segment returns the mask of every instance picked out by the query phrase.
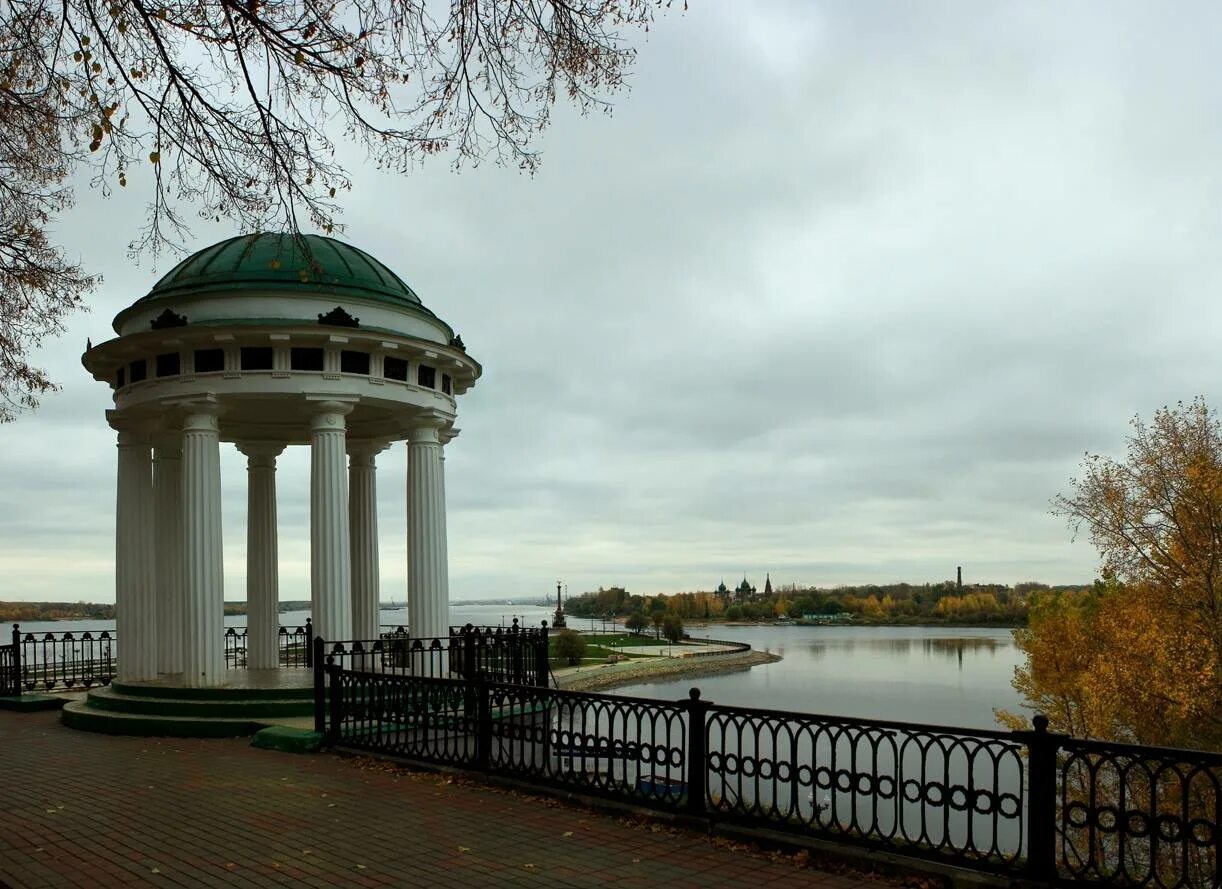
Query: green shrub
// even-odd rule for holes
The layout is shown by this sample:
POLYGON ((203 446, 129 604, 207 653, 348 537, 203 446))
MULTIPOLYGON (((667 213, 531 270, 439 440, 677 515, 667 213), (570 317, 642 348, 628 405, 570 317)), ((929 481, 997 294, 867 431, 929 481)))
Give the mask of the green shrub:
POLYGON ((571 629, 565 629, 560 632, 556 644, 557 655, 571 666, 579 664, 586 653, 587 644, 585 639, 577 632, 571 629))
POLYGON ((669 614, 664 619, 662 628, 663 634, 670 642, 676 643, 682 638, 683 632, 683 624, 681 619, 677 615, 669 614))

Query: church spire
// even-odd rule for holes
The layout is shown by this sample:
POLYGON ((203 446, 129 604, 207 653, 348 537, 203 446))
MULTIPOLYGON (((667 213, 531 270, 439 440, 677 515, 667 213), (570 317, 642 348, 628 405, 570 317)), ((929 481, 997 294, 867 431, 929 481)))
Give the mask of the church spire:
POLYGON ((764 595, 771 595, 773 591, 772 590, 770 579, 770 574, 766 573, 766 582, 764 590, 764 595))

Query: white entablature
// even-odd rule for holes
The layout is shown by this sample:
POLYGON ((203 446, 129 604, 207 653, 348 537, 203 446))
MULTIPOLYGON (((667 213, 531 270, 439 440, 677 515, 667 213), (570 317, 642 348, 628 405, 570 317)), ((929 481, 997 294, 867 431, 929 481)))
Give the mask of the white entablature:
POLYGON ((356 248, 325 237, 259 234, 223 241, 186 259, 114 321, 117 337, 89 349, 82 358, 87 370, 114 389, 114 407, 106 416, 119 435, 116 559, 116 621, 121 645, 120 679, 150 681, 166 675, 189 686, 223 684, 223 574, 220 525, 220 442, 233 442, 249 461, 247 592, 251 665, 273 666, 278 591, 275 522, 275 460, 287 445, 311 446, 311 600, 315 632, 332 641, 359 638, 377 629, 378 587, 375 456, 397 441, 408 441, 408 623, 415 638, 447 635, 448 592, 443 445, 455 436, 456 397, 472 387, 482 371, 450 327, 423 306, 416 294, 384 265, 356 248))

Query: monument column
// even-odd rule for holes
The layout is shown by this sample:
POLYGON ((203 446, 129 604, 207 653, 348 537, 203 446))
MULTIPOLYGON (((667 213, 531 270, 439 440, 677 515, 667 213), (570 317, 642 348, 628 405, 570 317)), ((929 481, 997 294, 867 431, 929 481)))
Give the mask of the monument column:
POLYGON ((346 438, 345 416, 354 408, 351 402, 320 400, 313 403, 314 413, 311 426, 311 600, 314 633, 328 641, 352 639, 351 556, 348 520, 348 495, 345 470, 346 438))
POLYGON ((153 468, 153 481, 156 519, 154 532, 156 556, 156 606, 158 646, 158 673, 173 674, 182 672, 183 609, 182 605, 183 541, 182 511, 181 442, 176 431, 174 441, 159 441, 154 449, 153 468))
POLYGON ((274 669, 279 667, 278 548, 276 491, 276 460, 285 445, 277 443, 240 443, 237 449, 248 458, 247 562, 246 578, 248 619, 247 638, 247 667, 253 669, 274 669))
POLYGON ((189 687, 219 686, 224 680, 223 566, 220 483, 218 406, 214 403, 187 404, 182 430, 183 620, 183 681, 189 687))
POLYGON ((377 640, 379 631, 379 603, 380 591, 376 480, 376 455, 386 447, 381 442, 353 441, 348 443, 349 465, 348 491, 351 562, 352 622, 354 639, 377 640))
POLYGON ((446 421, 445 416, 429 412, 418 418, 411 431, 408 445, 407 494, 407 531, 409 632, 412 638, 448 638, 448 569, 443 449, 440 433, 446 421))
POLYGON ((121 680, 136 681, 157 678, 157 660, 154 588, 155 556, 152 517, 152 466, 149 440, 136 428, 112 416, 111 423, 118 431, 116 526, 116 635, 118 641, 118 675, 121 680))

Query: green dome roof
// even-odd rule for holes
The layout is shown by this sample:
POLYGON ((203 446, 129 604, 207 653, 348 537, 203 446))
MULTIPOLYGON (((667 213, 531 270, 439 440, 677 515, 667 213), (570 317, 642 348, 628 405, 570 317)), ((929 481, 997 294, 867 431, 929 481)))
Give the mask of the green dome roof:
POLYGON ((366 297, 419 310, 424 308, 420 299, 407 284, 381 262, 355 247, 332 238, 311 234, 257 233, 227 239, 197 252, 184 260, 167 273, 140 302, 216 291, 293 291, 366 297))

